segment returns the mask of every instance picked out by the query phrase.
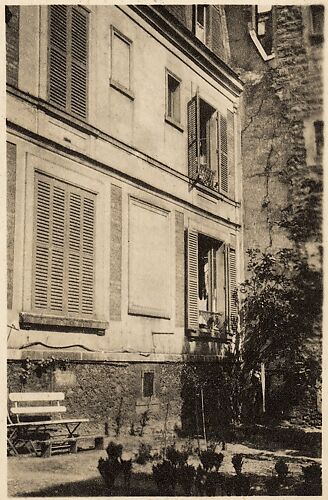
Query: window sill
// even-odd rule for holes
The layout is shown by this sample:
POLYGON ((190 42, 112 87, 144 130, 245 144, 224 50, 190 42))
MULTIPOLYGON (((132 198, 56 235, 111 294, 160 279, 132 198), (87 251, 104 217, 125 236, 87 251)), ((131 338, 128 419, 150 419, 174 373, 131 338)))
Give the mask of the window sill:
POLYGON ((110 324, 106 321, 91 319, 75 318, 71 318, 60 316, 42 315, 42 314, 22 312, 20 315, 20 328, 27 330, 30 329, 45 330, 64 331, 84 333, 95 334, 100 336, 105 335, 105 331, 110 324))
POLYGON ((228 338, 228 334, 224 333, 221 333, 217 335, 213 335, 210 331, 205 331, 200 329, 198 330, 187 330, 186 337, 187 335, 187 340, 191 342, 203 342, 224 343, 228 343, 232 341, 228 338))
POLYGON ((125 87, 118 82, 114 80, 110 80, 110 86, 124 95, 130 99, 133 100, 135 99, 135 96, 133 92, 129 89, 125 87))
POLYGON ((171 125, 175 128, 181 132, 184 132, 184 128, 182 127, 180 122, 178 122, 171 117, 167 115, 165 115, 165 122, 171 125))

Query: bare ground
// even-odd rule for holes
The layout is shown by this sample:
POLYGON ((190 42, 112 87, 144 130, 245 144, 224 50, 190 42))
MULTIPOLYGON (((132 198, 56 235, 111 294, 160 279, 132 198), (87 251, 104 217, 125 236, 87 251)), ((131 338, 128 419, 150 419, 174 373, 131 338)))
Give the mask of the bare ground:
MULTIPOLYGON (((97 469, 98 461, 100 457, 106 458, 106 451, 81 451, 76 454, 63 454, 45 458, 30 456, 8 457, 8 496, 15 497, 32 497, 108 496, 108 492, 97 469)), ((301 467, 316 462, 320 463, 320 459, 302 456, 294 450, 280 449, 274 451, 257 449, 241 444, 227 444, 227 448, 224 452, 224 459, 220 471, 225 474, 233 474, 234 470, 230 460, 234 453, 242 453, 244 457, 244 463, 243 472, 251 477, 251 483, 253 487, 253 494, 262 495, 263 484, 267 478, 271 477, 275 461, 281 457, 285 458, 289 466, 289 474, 291 478, 297 479, 301 478, 301 467)), ((158 496, 157 488, 151 477, 152 463, 141 465, 134 463, 130 492, 124 491, 122 483, 119 479, 115 491, 115 496, 129 495, 134 496, 158 496)), ((175 494, 183 495, 178 486, 175 494)))

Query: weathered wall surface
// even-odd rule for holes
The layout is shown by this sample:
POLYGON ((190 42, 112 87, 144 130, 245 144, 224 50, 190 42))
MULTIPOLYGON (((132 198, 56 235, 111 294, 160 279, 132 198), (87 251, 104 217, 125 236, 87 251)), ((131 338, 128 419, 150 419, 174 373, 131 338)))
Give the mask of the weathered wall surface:
MULTIPOLYGON (((24 386, 24 391, 59 391, 65 393, 65 404, 67 408, 67 416, 88 418, 92 421, 88 425, 90 431, 105 433, 105 427, 113 437, 117 432, 129 433, 133 427, 135 433, 139 433, 141 429, 140 421, 142 413, 149 410, 149 419, 144 428, 144 435, 151 433, 158 434, 163 428, 163 423, 167 414, 168 429, 172 431, 176 427, 181 427, 180 414, 181 403, 180 394, 181 390, 180 381, 181 364, 165 363, 161 364, 147 363, 76 363, 68 362, 64 371, 57 368, 52 374, 49 370, 39 379, 32 370, 31 375, 24 386), (142 372, 152 370, 155 374, 155 393, 149 405, 149 398, 142 398, 142 372)), ((13 392, 22 390, 19 376, 22 372, 21 363, 10 362, 8 366, 8 391, 13 392)))
POLYGON ((6 6, 6 60, 7 82, 12 85, 17 86, 18 82, 18 75, 19 53, 19 6, 10 6, 9 9, 6 6))
MULTIPOLYGON (((244 249, 258 248, 272 252, 297 244, 305 252, 316 270, 321 270, 320 250, 321 240, 321 195, 322 158, 316 157, 313 121, 322 119, 323 102, 322 97, 322 43, 311 36, 309 7, 295 6, 275 6, 273 12, 273 50, 275 57, 269 61, 263 60, 252 41, 249 32, 252 15, 250 6, 226 6, 232 66, 239 74, 245 85, 243 96, 244 112, 242 130, 242 142, 244 221, 244 249), (283 222, 284 210, 288 207, 288 217, 296 222, 296 226, 285 228, 283 222)), ((297 406, 285 419, 297 424, 317 425, 320 421, 320 412, 317 402, 317 391, 310 387, 301 405, 297 406)), ((315 324, 319 336, 311 343, 319 360, 321 355, 320 326, 315 324)))

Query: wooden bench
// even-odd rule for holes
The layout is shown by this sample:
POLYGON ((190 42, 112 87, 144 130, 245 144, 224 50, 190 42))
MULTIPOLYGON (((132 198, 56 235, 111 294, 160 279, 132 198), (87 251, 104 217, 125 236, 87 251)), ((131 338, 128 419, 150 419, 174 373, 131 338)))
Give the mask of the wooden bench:
MULTIPOLYGON (((10 405, 9 410, 7 428, 7 439, 8 451, 12 451, 15 455, 19 455, 18 450, 22 446, 35 453, 45 457, 51 456, 51 452, 66 449, 72 452, 77 452, 77 440, 80 436, 77 432, 80 425, 83 423, 89 422, 89 418, 63 418, 62 414, 66 412, 66 408, 63 403, 65 398, 64 392, 22 392, 20 393, 9 393, 9 399, 10 405)), ((102 446, 98 439, 98 447, 102 446)))

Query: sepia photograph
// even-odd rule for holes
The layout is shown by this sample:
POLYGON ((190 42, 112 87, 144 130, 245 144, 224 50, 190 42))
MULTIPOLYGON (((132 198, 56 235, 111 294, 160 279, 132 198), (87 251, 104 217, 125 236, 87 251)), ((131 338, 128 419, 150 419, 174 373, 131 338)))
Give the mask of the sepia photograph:
POLYGON ((177 0, 134 3, 3 3, 6 119, 4 183, 6 187, 4 226, 6 233, 7 350, 5 354, 7 402, 7 497, 134 497, 323 496, 322 468, 323 168, 324 146, 324 1, 294 2, 182 3, 177 0))

